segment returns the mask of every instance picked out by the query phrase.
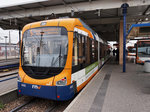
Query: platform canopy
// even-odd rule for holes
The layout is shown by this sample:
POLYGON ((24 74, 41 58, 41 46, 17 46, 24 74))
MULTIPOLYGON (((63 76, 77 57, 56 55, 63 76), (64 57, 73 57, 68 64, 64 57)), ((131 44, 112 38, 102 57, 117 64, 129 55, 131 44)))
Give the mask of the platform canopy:
POLYGON ((127 38, 130 39, 139 39, 137 38, 141 39, 145 39, 150 37, 150 23, 145 23, 141 24, 133 24, 130 29, 129 29, 127 38))
POLYGON ((150 19, 150 0, 39 0, 35 2, 25 2, 21 4, 10 5, 6 6, 0 6, 0 26, 4 29, 22 29, 24 25, 33 22, 49 19, 64 17, 69 17, 80 18, 87 24, 105 40, 112 41, 119 40, 119 27, 120 22, 122 19, 122 12, 121 8, 120 8, 123 3, 127 2, 129 5, 127 16, 127 27, 129 28, 131 24, 135 24, 139 22, 140 19, 143 23, 143 21, 149 21, 150 19), (145 20, 145 18, 149 19, 145 20))

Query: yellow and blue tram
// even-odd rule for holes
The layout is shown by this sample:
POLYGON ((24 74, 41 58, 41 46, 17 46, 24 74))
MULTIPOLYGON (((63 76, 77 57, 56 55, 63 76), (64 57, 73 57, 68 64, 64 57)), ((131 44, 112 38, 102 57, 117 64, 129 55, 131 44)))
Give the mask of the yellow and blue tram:
POLYGON ((98 71, 99 69, 104 63, 108 57, 107 52, 108 48, 106 43, 104 43, 102 39, 90 28, 81 20, 77 18, 65 18, 61 19, 56 19, 48 20, 37 22, 32 23, 25 26, 22 31, 21 48, 21 55, 19 68, 18 83, 18 94, 38 97, 55 100, 67 100, 73 98, 75 94, 81 90, 91 79, 98 71))

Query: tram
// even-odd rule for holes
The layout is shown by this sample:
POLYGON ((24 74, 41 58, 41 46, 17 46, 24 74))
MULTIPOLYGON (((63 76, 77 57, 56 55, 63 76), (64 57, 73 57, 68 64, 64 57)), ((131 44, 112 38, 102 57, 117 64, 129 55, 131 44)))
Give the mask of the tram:
POLYGON ((147 60, 150 60, 150 40, 138 40, 137 44, 136 45, 136 63, 141 64, 145 64, 143 63, 147 60))
POLYGON ((81 90, 92 78, 96 74, 100 68, 109 57, 107 53, 108 47, 106 43, 90 28, 79 18, 64 18, 60 19, 55 19, 36 22, 28 24, 24 27, 22 31, 21 46, 20 55, 21 55, 19 68, 18 83, 18 94, 23 95, 32 96, 61 101, 66 100, 73 98, 75 94, 81 90))

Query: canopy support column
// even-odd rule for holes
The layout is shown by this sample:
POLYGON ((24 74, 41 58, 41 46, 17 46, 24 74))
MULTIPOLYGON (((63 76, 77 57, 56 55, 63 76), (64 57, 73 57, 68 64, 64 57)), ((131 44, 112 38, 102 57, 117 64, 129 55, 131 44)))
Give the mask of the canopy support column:
POLYGON ((120 20, 120 24, 119 37, 119 64, 122 65, 123 65, 123 20, 120 20))
POLYGON ((122 7, 123 19, 124 19, 123 24, 123 28, 124 26, 123 31, 123 38, 124 36, 123 41, 123 72, 126 72, 126 20, 127 8, 130 6, 126 3, 124 3, 123 5, 122 3, 121 9, 122 7))

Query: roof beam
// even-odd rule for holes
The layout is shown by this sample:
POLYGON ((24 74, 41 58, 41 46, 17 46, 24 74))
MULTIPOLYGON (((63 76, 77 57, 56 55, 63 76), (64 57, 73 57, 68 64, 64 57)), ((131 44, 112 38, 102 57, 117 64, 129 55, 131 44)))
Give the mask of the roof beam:
POLYGON ((148 6, 145 11, 144 11, 142 15, 146 15, 146 14, 150 7, 150 5, 148 5, 148 6))
MULTIPOLYGON (((15 18, 19 18, 28 17, 32 15, 33 16, 41 16, 48 15, 52 13, 56 14, 71 13, 71 11, 72 9, 73 8, 75 12, 79 12, 79 10, 82 11, 90 11, 100 9, 107 9, 116 8, 120 8, 120 7, 123 3, 123 1, 121 0, 116 0, 110 1, 101 0, 97 1, 92 1, 92 2, 91 4, 88 0, 88 2, 72 3, 72 8, 71 7, 67 5, 66 6, 65 8, 64 5, 52 6, 41 8, 28 9, 24 10, 13 11, 9 11, 10 13, 10 14, 9 16, 6 12, 0 13, 0 17, 2 17, 4 19, 15 18)), ((126 2, 128 3, 130 7, 135 6, 150 5, 150 1, 149 0, 144 3, 140 0, 131 0, 126 2)))
POLYGON ((89 0, 89 2, 92 2, 92 0, 89 0))
MULTIPOLYGON (((112 17, 110 18, 105 18, 93 19, 83 20, 87 23, 89 24, 87 25, 93 25, 106 24, 115 24, 120 23, 121 18, 119 17, 112 17)), ((143 15, 139 16, 127 16, 127 23, 136 23, 137 20, 142 19, 144 20, 145 17, 149 18, 150 21, 150 14, 149 16, 143 15)))
POLYGON ((32 17, 30 17, 27 19, 34 21, 38 21, 38 20, 32 17))
POLYGON ((39 4, 41 8, 47 7, 44 5, 40 3, 42 2, 38 2, 38 6, 39 4))
POLYGON ((11 25, 6 21, 0 20, 0 24, 9 25, 11 25))
POLYGON ((23 10, 27 9, 23 7, 24 6, 19 5, 18 7, 23 10))
POLYGON ((66 6, 67 5, 65 1, 66 0, 62 0, 62 3, 66 6))

